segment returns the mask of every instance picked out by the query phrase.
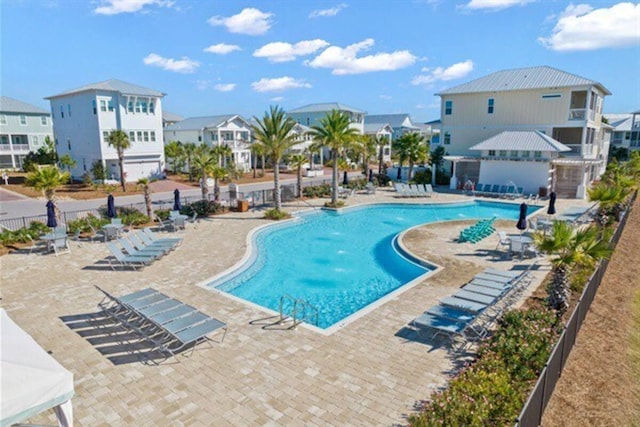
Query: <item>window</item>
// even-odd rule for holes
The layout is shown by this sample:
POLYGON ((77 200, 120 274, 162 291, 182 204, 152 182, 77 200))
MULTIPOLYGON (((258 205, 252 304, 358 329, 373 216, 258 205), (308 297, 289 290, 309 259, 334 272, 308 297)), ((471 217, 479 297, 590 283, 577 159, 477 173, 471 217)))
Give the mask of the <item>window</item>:
POLYGON ((142 131, 137 131, 137 141, 140 142, 143 140, 142 135, 142 131))
POLYGON ((154 103, 152 100, 149 104, 149 113, 154 114, 155 114, 155 110, 154 103))
POLYGON ((128 101, 127 106, 127 111, 133 113, 134 109, 134 105, 133 101, 128 101))
POLYGON ((155 131, 151 131, 150 134, 150 139, 153 143, 154 141, 155 143, 156 139, 155 131))
POLYGON ((147 113, 148 111, 148 105, 146 101, 142 101, 141 104, 141 110, 143 113, 147 113))
POLYGON ((47 116, 41 116, 41 125, 45 125, 46 126, 48 122, 47 120, 47 116))
POLYGON ((95 115, 97 112, 96 100, 92 100, 92 106, 93 114, 95 115))
POLYGON ((492 157, 495 157, 496 155, 496 150, 488 150, 488 155, 492 157))
POLYGON ((64 109, 62 105, 60 105, 60 112, 61 118, 64 118, 64 109))
POLYGON ((143 133, 144 137, 144 142, 149 142, 149 135, 148 131, 144 131, 143 133))
POLYGON ((68 150, 71 151, 71 141, 69 137, 68 140, 68 150))
POLYGON ((451 136, 449 132, 445 132, 444 137, 444 144, 447 145, 451 143, 451 136))
POLYGON ((495 101, 494 98, 489 98, 488 101, 488 111, 487 109, 488 114, 493 114, 494 112, 494 105, 495 101))
POLYGON ((104 143, 108 143, 109 137, 109 133, 108 131, 104 131, 102 132, 103 138, 104 143))
POLYGON ((36 136, 33 136, 31 137, 32 143, 33 146, 38 146, 39 144, 38 137, 36 136))
POLYGON ((68 103, 67 108, 69 117, 71 117, 71 105, 69 104, 68 103))
POLYGON ((448 100, 446 101, 445 102, 445 115, 450 115, 452 114, 453 102, 454 101, 448 100))
POLYGON ((141 111, 141 103, 140 101, 136 101, 135 107, 135 111, 136 113, 140 113, 141 111))
POLYGON ((517 150, 513 150, 510 152, 510 156, 513 157, 518 157, 518 152, 517 150))
POLYGON ((507 151, 505 150, 499 150, 499 156, 502 157, 506 157, 507 155, 507 151))
POLYGON ((27 120, 26 115, 20 115, 20 124, 23 125, 27 125, 27 120))
POLYGON ((7 119, 6 115, 0 115, 0 124, 2 125, 6 125, 7 123, 7 119))
POLYGON ((542 95, 542 99, 548 99, 561 98, 561 94, 557 93, 553 93, 549 94, 544 94, 542 95))
POLYGON ((522 151, 521 153, 521 157, 526 158, 530 157, 530 151, 522 151))
POLYGON ((7 135, 0 135, 0 144, 3 145, 7 145, 9 144, 9 140, 7 135))
POLYGON ((129 138, 130 142, 135 142, 135 133, 134 131, 130 131, 129 134, 129 138))
POLYGON ((114 111, 114 107, 113 102, 110 98, 108 101, 108 111, 112 112, 114 111))
POLYGON ((105 112, 107 111, 107 105, 105 100, 100 100, 100 111, 105 112))
POLYGON ((534 157, 537 158, 542 158, 542 152, 540 151, 534 151, 534 157))
POLYGON ((198 141, 201 142, 202 140, 202 136, 200 135, 198 135, 198 141))

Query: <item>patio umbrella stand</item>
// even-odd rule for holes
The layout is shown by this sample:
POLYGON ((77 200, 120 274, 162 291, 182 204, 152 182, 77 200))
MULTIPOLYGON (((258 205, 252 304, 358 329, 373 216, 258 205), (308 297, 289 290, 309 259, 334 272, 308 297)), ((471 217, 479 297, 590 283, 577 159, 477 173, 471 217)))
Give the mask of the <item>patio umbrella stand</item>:
POLYGON ((176 211, 180 211, 181 209, 180 195, 180 191, 177 189, 175 189, 174 192, 174 201, 173 210, 176 211))
POLYGON ((52 201, 48 201, 46 205, 47 211, 47 223, 46 225, 51 228, 56 228, 57 226, 57 222, 55 212, 55 206, 53 202, 52 201))
POLYGON ((115 218, 116 216, 116 212, 114 199, 113 195, 109 194, 108 196, 107 203, 107 217, 110 218, 115 218))

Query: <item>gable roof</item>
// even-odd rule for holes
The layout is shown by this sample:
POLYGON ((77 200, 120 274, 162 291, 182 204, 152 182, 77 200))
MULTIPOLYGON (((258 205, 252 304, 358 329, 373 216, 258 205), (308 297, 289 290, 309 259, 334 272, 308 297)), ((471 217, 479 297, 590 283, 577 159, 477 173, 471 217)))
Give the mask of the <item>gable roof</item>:
POLYGON ((613 131, 631 131, 632 125, 632 113, 628 113, 624 114, 607 114, 603 115, 608 119, 610 125, 613 129, 613 131))
POLYGON ((288 114, 303 113, 325 112, 329 112, 333 110, 344 111, 361 114, 365 114, 365 111, 360 110, 346 105, 341 103, 334 102, 330 103, 319 103, 311 104, 301 107, 290 110, 287 112, 288 114))
POLYGON ((469 148, 469 150, 481 151, 484 150, 508 150, 531 151, 562 152, 571 151, 569 147, 538 131, 504 131, 499 134, 485 140, 469 148))
MULTIPOLYGON (((390 114, 370 115, 366 115, 364 120, 366 125, 367 123, 376 124, 389 124, 393 128, 398 128, 403 127, 404 121, 408 119, 413 125, 409 114, 405 113, 400 113, 398 114, 390 114)), ((414 128, 416 126, 409 126, 410 128, 414 128)))
POLYGON ((176 122, 180 121, 184 119, 184 117, 174 113, 168 111, 163 109, 162 114, 162 119, 165 121, 176 122))
POLYGON ((389 123, 366 123, 365 121, 364 128, 364 133, 366 134, 377 133, 385 129, 385 128, 389 128, 386 130, 393 133, 393 129, 389 123))
POLYGON ((141 86, 115 79, 105 81, 90 84, 73 89, 54 95, 44 98, 47 99, 51 99, 88 91, 98 91, 96 90, 117 92, 123 94, 147 96, 160 97, 166 96, 161 92, 141 86))
POLYGON ((50 115, 50 112, 41 108, 35 106, 19 100, 5 96, 0 96, 0 111, 5 112, 18 113, 22 113, 41 114, 50 115))
POLYGON ((596 85, 607 95, 612 95, 601 83, 573 74, 547 66, 531 67, 499 71, 457 86, 442 91, 436 94, 441 96, 455 94, 509 91, 567 87, 596 85))
POLYGON ((237 117, 249 125, 249 122, 237 114, 230 114, 226 115, 206 116, 188 118, 170 125, 164 128, 165 131, 190 130, 201 130, 205 128, 214 128, 237 117))

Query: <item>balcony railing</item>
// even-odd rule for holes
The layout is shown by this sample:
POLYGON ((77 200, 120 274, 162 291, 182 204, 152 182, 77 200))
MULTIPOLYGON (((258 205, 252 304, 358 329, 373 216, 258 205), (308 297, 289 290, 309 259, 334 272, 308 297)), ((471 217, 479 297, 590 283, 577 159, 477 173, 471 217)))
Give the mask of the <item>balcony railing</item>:
POLYGON ((569 116, 569 120, 585 120, 586 116, 586 109, 571 109, 570 112, 569 116))
POLYGON ((11 144, 13 145, 5 144, 0 144, 0 152, 29 152, 29 145, 27 144, 11 144))

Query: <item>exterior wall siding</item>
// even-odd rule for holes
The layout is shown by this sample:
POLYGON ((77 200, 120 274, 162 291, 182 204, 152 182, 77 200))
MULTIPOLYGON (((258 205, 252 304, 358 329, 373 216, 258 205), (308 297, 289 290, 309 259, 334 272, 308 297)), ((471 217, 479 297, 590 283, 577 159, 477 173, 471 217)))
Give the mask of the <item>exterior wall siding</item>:
POLYGON ((524 188, 524 192, 529 194, 538 193, 539 187, 548 185, 549 173, 551 166, 549 162, 539 162, 511 161, 505 160, 501 161, 487 160, 481 160, 480 173, 478 182, 483 184, 514 185, 524 188))

